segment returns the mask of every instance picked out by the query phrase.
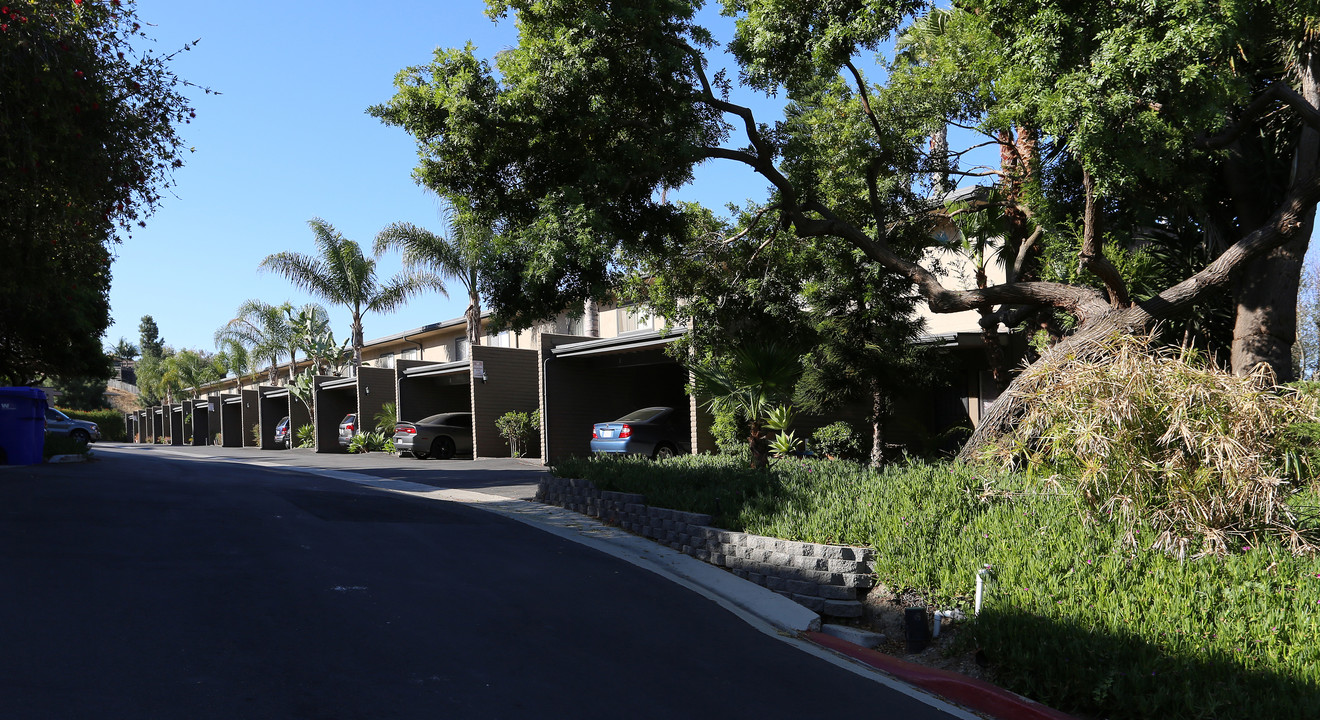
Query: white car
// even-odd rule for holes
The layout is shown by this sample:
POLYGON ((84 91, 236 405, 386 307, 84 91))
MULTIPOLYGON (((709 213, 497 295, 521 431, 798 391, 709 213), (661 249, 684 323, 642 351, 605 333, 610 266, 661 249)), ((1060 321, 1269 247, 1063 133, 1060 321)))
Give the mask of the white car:
POLYGON ((47 407, 45 415, 46 425, 45 432, 46 436, 66 436, 81 444, 101 440, 101 435, 98 425, 93 422, 72 419, 57 409, 47 407))

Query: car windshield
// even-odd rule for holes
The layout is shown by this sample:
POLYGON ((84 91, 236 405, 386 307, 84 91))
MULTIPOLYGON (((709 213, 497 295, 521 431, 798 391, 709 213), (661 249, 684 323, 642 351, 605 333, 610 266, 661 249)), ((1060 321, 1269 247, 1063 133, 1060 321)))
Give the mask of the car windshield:
POLYGON ((665 407, 652 407, 635 411, 620 418, 615 422, 632 422, 637 423, 648 422, 658 418, 672 409, 665 407))

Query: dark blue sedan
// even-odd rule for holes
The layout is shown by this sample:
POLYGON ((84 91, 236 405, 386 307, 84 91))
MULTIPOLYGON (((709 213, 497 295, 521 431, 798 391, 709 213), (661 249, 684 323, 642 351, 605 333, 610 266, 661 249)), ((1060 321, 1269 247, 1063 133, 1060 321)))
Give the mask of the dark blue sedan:
POLYGON ((668 458, 680 453, 687 453, 690 446, 690 430, 670 407, 648 407, 628 414, 615 421, 595 424, 590 447, 593 453, 627 453, 644 455, 656 459, 668 458))

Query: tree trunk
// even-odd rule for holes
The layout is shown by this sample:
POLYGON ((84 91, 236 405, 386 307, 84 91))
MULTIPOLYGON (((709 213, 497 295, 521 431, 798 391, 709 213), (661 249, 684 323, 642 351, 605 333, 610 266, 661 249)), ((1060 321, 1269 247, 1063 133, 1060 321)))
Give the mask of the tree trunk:
MULTIPOLYGON (((1301 226, 1290 241, 1262 256, 1253 259, 1239 277, 1236 287, 1237 308, 1231 355, 1232 370, 1238 375, 1249 375, 1261 362, 1270 365, 1279 383, 1293 380, 1292 349, 1297 337, 1297 302, 1301 271, 1315 219, 1315 205, 1297 219, 1301 226)), ((1313 178, 1320 162, 1320 131, 1303 124, 1294 157, 1294 174, 1290 184, 1294 187, 1313 178)), ((1320 106, 1320 59, 1312 49, 1303 50, 1303 61, 1297 65, 1302 95, 1311 106, 1320 106)))
POLYGON ((362 349, 364 344, 363 329, 360 314, 355 313, 353 319, 351 327, 353 351, 353 375, 357 375, 362 363, 362 349))
POLYGON ((870 464, 872 468, 880 469, 886 464, 885 451, 886 437, 885 432, 888 409, 888 398, 880 389, 877 382, 873 380, 871 384, 872 404, 872 439, 870 455, 870 464))
POLYGON ((1148 331, 1156 322, 1156 318, 1138 306, 1124 310, 1112 312, 1058 342, 1010 382, 988 409, 959 453, 958 460, 966 462, 975 461, 986 446, 1015 425, 1027 408, 1027 397, 1018 391, 1023 380, 1042 367, 1065 357, 1069 354, 1116 332, 1132 334, 1148 331))
POLYGON ((589 299, 585 302, 584 311, 584 334, 589 337, 600 337, 599 314, 599 304, 593 299, 589 299))
POLYGON ((470 297, 470 303, 465 313, 467 338, 471 347, 480 345, 481 316, 480 301, 479 296, 474 293, 470 297))

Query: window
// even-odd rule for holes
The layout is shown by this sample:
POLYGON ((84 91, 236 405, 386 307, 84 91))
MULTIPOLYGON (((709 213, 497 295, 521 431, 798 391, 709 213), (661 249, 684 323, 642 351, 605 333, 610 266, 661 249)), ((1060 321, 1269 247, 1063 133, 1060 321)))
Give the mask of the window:
POLYGON ((419 350, 416 348, 409 348, 401 351, 399 354, 399 359, 406 360, 414 360, 419 359, 419 350))
POLYGON ((565 329, 566 334, 573 335, 585 335, 585 329, 584 316, 566 318, 565 329))
POLYGON ((467 360, 469 357, 469 341, 467 336, 456 338, 454 344, 453 361, 467 360))
POLYGON ((644 308, 635 305, 619 309, 619 334, 636 331, 653 329, 653 319, 644 308))
POLYGON ((506 330, 496 334, 487 334, 485 344, 490 347, 511 347, 512 333, 506 330))
POLYGON ((384 353, 375 361, 374 365, 379 368, 394 368, 394 353, 384 353))

